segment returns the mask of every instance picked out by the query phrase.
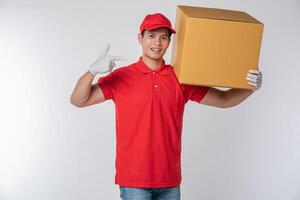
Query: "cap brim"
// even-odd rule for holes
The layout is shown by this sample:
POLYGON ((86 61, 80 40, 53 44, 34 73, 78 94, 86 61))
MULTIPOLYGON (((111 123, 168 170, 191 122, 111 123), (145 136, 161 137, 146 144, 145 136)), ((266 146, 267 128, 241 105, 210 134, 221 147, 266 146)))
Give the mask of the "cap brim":
POLYGON ((168 28, 171 32, 171 33, 175 34, 177 32, 175 30, 171 28, 172 27, 157 25, 159 26, 154 26, 150 28, 145 28, 143 29, 150 30, 154 30, 160 28, 168 28))

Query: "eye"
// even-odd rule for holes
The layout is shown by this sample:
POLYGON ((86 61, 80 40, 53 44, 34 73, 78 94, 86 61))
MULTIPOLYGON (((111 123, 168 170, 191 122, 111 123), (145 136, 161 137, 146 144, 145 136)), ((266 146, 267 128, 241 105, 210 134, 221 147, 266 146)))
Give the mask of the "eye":
POLYGON ((163 36, 162 39, 162 40, 167 41, 168 39, 168 37, 167 36, 163 36))
POLYGON ((150 38, 154 38, 155 37, 154 34, 149 34, 148 37, 150 38))

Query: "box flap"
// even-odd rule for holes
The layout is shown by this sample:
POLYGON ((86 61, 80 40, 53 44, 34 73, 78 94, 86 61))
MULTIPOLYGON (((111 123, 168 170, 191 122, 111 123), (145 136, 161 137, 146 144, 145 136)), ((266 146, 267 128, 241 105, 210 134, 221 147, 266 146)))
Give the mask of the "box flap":
POLYGON ((253 23, 257 23, 261 24, 261 22, 260 22, 245 12, 229 10, 220 9, 214 8, 194 7, 190 6, 178 5, 178 6, 184 13, 187 17, 198 18, 204 18, 211 19, 224 20, 235 21, 253 23))

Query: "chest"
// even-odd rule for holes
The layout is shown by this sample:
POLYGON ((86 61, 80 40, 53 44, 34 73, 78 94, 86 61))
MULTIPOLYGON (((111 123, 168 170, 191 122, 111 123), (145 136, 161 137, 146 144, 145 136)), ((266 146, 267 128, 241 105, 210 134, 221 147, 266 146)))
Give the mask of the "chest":
POLYGON ((128 106, 138 106, 143 107, 151 105, 156 105, 163 106, 170 109, 179 105, 183 104, 184 100, 183 99, 182 92, 178 83, 176 79, 173 74, 166 76, 160 74, 154 73, 144 74, 136 75, 134 74, 121 81, 121 85, 118 88, 116 101, 118 103, 125 104, 128 106))

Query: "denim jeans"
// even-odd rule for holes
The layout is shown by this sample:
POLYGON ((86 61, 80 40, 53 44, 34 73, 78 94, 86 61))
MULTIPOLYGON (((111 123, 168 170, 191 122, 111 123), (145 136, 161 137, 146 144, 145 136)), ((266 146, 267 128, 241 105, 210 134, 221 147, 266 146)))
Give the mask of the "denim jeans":
POLYGON ((120 186, 120 194, 121 200, 180 200, 180 186, 164 188, 133 188, 120 186))

